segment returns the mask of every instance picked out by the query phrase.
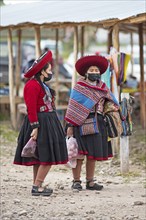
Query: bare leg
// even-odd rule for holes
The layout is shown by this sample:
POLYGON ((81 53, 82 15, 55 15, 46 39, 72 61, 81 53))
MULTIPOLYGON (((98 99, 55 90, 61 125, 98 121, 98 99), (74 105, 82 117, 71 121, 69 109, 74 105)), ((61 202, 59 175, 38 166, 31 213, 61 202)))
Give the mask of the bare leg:
POLYGON ((87 180, 86 185, 86 189, 93 190, 102 190, 103 186, 104 185, 100 185, 96 183, 94 183, 94 179, 92 178, 94 178, 95 168, 95 162, 96 162, 95 160, 87 159, 86 166, 86 182, 87 180))
POLYGON ((42 182, 44 182, 44 180, 49 171, 51 167, 50 165, 40 165, 38 169, 34 184, 34 185, 39 186, 41 186, 42 182))
POLYGON ((40 165, 36 164, 37 165, 33 165, 33 185, 35 182, 38 170, 40 165))
POLYGON ((77 159, 77 164, 76 168, 73 168, 72 170, 74 181, 76 181, 80 180, 81 169, 82 167, 83 160, 81 159, 77 159))
POLYGON ((94 185, 94 182, 92 181, 94 177, 95 167, 95 163, 96 161, 95 160, 87 159, 86 166, 86 179, 90 181, 91 181, 90 184, 91 186, 94 185))

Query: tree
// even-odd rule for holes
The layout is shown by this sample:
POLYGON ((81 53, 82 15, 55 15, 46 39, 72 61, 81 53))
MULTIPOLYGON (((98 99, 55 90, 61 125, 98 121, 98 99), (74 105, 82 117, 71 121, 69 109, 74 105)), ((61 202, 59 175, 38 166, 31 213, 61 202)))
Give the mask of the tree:
POLYGON ((4 1, 2 0, 0 0, 0 6, 4 5, 4 1))

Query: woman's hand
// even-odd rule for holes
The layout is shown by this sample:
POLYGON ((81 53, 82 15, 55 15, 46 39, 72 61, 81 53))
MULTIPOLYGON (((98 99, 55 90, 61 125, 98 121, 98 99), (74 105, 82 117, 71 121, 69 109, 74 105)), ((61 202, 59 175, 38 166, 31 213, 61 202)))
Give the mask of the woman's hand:
POLYGON ((69 137, 73 136, 73 127, 68 127, 67 130, 67 137, 69 137))
POLYGON ((33 140, 36 140, 38 135, 38 128, 37 128, 33 129, 33 130, 30 136, 31 136, 33 140))

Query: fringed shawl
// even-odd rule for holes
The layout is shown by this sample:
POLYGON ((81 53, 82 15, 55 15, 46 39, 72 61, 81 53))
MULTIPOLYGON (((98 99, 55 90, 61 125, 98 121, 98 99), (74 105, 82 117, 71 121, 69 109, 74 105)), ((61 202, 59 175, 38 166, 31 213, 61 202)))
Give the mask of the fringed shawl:
POLYGON ((79 80, 73 89, 71 93, 67 110, 65 117, 65 120, 70 123, 74 125, 74 126, 78 126, 82 125, 85 120, 88 116, 92 109, 94 105, 98 104, 98 103, 101 98, 105 98, 112 101, 113 102, 117 105, 118 105, 118 103, 114 96, 110 91, 106 85, 106 84, 101 81, 99 82, 97 86, 93 86, 87 82, 83 79, 79 79, 79 80))

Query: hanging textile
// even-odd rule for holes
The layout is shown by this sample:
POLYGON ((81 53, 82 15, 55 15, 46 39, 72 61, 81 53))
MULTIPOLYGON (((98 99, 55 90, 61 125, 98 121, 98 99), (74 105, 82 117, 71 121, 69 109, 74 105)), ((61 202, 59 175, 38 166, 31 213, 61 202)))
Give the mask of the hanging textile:
POLYGON ((132 116, 131 118, 132 108, 131 102, 130 98, 129 100, 125 98, 123 98, 120 105, 121 105, 121 108, 122 114, 125 119, 126 120, 122 121, 123 133, 122 132, 121 136, 128 136, 132 135, 132 116))
POLYGON ((122 52, 118 54, 118 68, 119 66, 118 70, 119 69, 117 77, 117 84, 120 85, 124 83, 127 78, 127 70, 128 64, 130 60, 131 56, 128 54, 126 54, 122 52))
POLYGON ((106 84, 109 89, 111 89, 111 82, 110 77, 111 79, 111 73, 110 66, 109 64, 108 68, 105 73, 101 75, 101 80, 106 84))
POLYGON ((117 50, 115 48, 111 47, 110 50, 111 62, 111 66, 115 73, 116 77, 117 85, 120 85, 124 83, 127 78, 127 69, 129 61, 130 61, 131 57, 130 55, 122 52, 117 52, 117 50))
POLYGON ((117 82, 115 71, 113 70, 111 74, 111 90, 117 100, 119 101, 119 94, 117 82))

